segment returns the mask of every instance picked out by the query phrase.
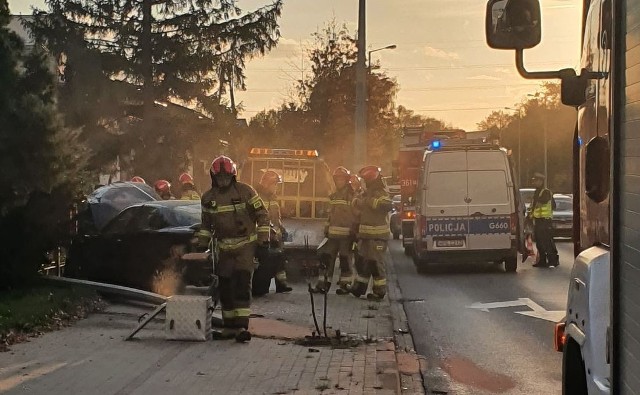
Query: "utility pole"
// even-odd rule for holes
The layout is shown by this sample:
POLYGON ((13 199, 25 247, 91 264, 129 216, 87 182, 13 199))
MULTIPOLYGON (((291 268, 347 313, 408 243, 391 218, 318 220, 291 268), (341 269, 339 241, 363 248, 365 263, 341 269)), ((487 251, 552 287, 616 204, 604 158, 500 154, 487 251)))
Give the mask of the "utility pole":
POLYGON ((365 0, 359 0, 358 36, 357 41, 357 46, 358 52, 356 66, 356 103, 355 124, 354 147, 354 170, 356 171, 365 164, 367 152, 367 80, 366 51, 366 4, 365 0))
POLYGON ((149 125, 150 119, 152 115, 154 107, 153 55, 151 46, 152 44, 152 0, 143 0, 142 5, 142 22, 141 45, 143 88, 143 119, 146 125, 149 125))

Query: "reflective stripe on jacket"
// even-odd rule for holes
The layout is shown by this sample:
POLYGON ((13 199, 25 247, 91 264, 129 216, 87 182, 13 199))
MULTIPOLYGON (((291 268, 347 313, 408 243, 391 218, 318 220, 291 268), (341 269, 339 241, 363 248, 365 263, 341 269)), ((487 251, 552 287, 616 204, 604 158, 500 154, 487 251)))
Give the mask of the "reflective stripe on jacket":
POLYGON ((329 213, 326 231, 328 238, 348 238, 353 233, 353 229, 356 219, 352 203, 354 196, 352 188, 348 185, 329 196, 329 213))
POLYGON ((358 238, 365 239, 372 239, 385 240, 389 238, 389 232, 388 213, 392 207, 392 201, 382 188, 377 190, 367 190, 360 199, 361 203, 359 208, 361 213, 360 216, 360 222, 358 238))
POLYGON ((246 244, 257 239, 261 241, 268 241, 269 224, 268 213, 262 201, 252 187, 240 182, 235 182, 231 187, 222 189, 215 187, 206 192, 202 198, 202 224, 198 236, 201 240, 212 235, 217 238, 219 244, 232 245, 224 240, 233 240, 239 243, 249 240, 246 244))

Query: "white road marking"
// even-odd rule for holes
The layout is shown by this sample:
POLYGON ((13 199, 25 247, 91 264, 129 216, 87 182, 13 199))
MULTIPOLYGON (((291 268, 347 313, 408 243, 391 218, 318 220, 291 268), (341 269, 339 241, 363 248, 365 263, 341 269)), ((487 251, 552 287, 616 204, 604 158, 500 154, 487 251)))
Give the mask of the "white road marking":
POLYGON ((515 312, 515 313, 552 322, 558 322, 563 319, 565 315, 565 311, 548 311, 532 300, 528 298, 520 298, 516 300, 499 302, 484 303, 476 302, 466 308, 479 310, 484 312, 488 312, 492 309, 525 306, 529 307, 532 311, 525 311, 515 312))

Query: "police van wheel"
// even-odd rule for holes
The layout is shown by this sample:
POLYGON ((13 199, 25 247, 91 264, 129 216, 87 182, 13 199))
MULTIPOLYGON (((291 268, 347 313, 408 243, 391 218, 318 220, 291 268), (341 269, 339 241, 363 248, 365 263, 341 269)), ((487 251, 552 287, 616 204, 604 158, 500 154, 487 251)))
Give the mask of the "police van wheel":
POLYGON ((504 264, 505 268, 505 272, 510 273, 515 273, 517 270, 517 257, 514 258, 512 257, 505 259, 504 264))

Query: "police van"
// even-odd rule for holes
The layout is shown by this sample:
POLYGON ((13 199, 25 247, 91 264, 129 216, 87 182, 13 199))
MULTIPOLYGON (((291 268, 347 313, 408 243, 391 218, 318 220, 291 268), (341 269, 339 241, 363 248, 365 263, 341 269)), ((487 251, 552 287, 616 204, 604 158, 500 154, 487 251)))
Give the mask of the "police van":
POLYGON ((524 207, 520 199, 509 156, 505 150, 496 145, 479 140, 436 140, 431 143, 423 157, 423 165, 418 182, 414 246, 414 262, 420 271, 424 271, 429 264, 437 262, 488 262, 504 263, 506 272, 515 272, 517 268, 517 258, 523 238, 521 228, 524 218, 524 207))

